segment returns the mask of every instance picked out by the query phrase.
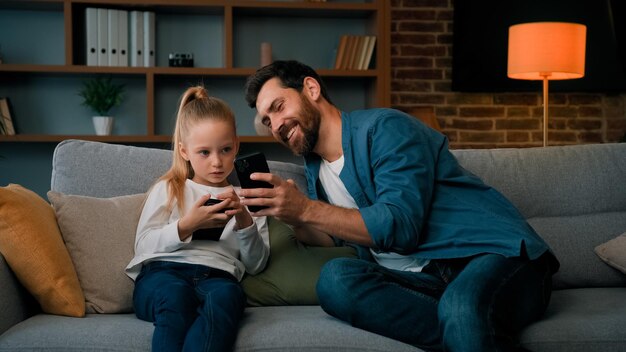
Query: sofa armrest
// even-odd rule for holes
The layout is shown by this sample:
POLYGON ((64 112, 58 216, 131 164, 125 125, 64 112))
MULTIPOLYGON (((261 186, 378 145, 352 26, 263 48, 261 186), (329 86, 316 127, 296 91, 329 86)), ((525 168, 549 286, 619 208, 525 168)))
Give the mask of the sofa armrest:
POLYGON ((26 319, 34 314, 40 308, 34 299, 24 288, 19 282, 10 268, 2 255, 0 253, 0 335, 10 328, 14 325, 26 319))

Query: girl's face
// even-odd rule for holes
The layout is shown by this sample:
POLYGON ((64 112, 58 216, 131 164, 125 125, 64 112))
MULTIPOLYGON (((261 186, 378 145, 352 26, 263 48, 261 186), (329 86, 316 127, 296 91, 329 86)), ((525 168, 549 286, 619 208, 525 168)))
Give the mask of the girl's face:
POLYGON ((239 143, 234 128, 229 122, 216 120, 207 119, 196 123, 191 127, 189 133, 181 144, 180 149, 181 156, 186 160, 190 162, 195 174, 192 180, 197 183, 215 187, 221 187, 228 186, 227 176, 232 172, 234 165, 234 160, 238 151, 239 143))

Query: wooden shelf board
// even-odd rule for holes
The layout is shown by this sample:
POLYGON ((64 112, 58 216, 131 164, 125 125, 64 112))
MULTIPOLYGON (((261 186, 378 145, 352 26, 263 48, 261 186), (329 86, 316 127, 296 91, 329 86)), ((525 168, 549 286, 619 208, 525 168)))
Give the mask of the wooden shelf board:
MULTIPOLYGON (((111 135, 107 136, 89 135, 55 135, 33 134, 20 134, 10 136, 4 135, 0 135, 0 142, 58 142, 69 139, 75 139, 95 141, 105 142, 144 143, 170 143, 172 139, 170 135, 111 135)), ((271 136, 240 136, 240 141, 243 143, 277 143, 271 136)))
MULTIPOLYGON (((64 74, 68 73, 85 74, 119 74, 142 75, 151 73, 157 75, 178 75, 182 76, 201 75, 205 75, 231 77, 246 77, 254 73, 257 68, 213 68, 191 67, 125 67, 103 66, 67 65, 42 65, 20 64, 0 64, 0 72, 32 73, 37 74, 54 74, 59 73, 64 74)), ((376 77, 378 72, 374 69, 366 70, 352 70, 318 69, 317 71, 321 76, 336 77, 376 77)))

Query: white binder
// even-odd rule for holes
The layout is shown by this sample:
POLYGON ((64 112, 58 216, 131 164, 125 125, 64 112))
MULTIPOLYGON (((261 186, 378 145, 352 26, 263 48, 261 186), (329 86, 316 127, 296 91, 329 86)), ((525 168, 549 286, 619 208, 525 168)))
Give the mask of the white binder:
POLYGON ((146 11, 143 13, 144 35, 144 66, 149 67, 155 67, 155 13, 150 11, 146 11))
POLYGON ((98 21, 97 19, 98 29, 98 66, 108 66, 108 10, 99 8, 97 10, 98 21))
POLYGON ((108 65, 111 66, 118 66, 119 57, 118 38, 118 32, 119 28, 118 23, 118 10, 108 9, 108 65))
POLYGON ((143 52, 144 48, 143 39, 144 39, 143 28, 144 30, 143 21, 143 11, 131 11, 130 16, 130 66, 136 67, 140 67, 144 66, 143 52))
POLYGON ((89 66, 98 66, 98 49, 97 16, 97 8, 86 8, 85 13, 85 21, 86 29, 85 27, 86 39, 86 64, 89 66))
POLYGON ((129 33, 128 32, 128 11, 124 10, 118 10, 118 47, 118 66, 128 66, 128 59, 129 55, 128 40, 129 33))

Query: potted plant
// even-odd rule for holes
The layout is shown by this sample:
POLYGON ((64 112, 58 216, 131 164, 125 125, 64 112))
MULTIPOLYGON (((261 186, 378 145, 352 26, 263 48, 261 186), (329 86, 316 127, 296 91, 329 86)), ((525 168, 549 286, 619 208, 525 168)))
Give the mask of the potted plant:
POLYGON ((110 135, 113 124, 113 117, 108 116, 108 112, 114 107, 118 106, 122 103, 124 96, 124 85, 118 85, 113 83, 111 77, 104 78, 100 77, 96 77, 84 82, 83 87, 79 94, 83 99, 83 105, 87 106, 93 110, 98 116, 93 116, 93 122, 97 135, 110 135))

